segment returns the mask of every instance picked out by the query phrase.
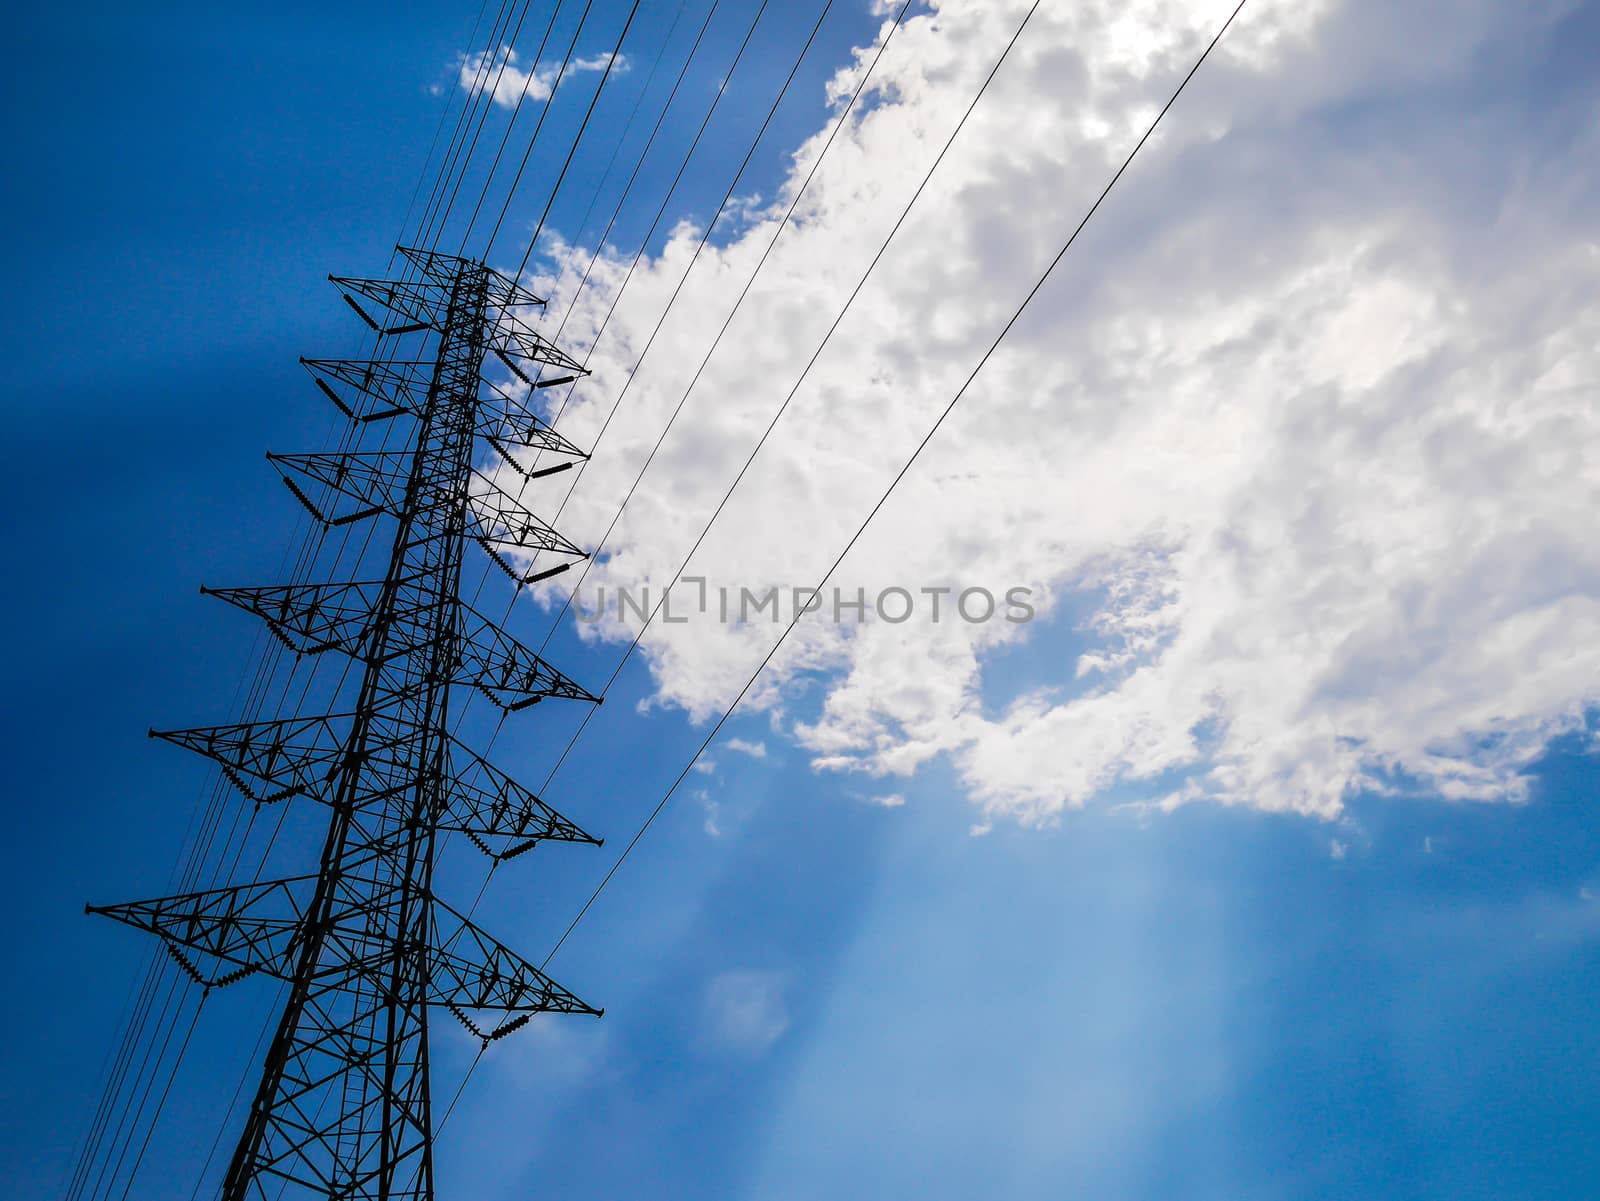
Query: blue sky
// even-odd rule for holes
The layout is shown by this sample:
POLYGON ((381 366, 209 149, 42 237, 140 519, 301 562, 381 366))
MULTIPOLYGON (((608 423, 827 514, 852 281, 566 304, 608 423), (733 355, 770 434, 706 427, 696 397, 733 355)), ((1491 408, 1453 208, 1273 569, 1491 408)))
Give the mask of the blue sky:
MULTIPOLYGON (((1130 749, 1083 800, 1067 776, 1048 806, 995 764, 1087 755, 1049 720, 1102 729, 1076 698, 1130 697, 1145 663, 1171 693, 1239 678, 1173 668, 1202 614, 1143 643, 1104 641, 1156 610, 1113 606, 1177 562, 1172 594, 1190 598, 1195 547, 1249 545, 1266 527, 1241 522, 1203 534, 1180 528, 1171 557, 1038 579, 1059 604, 1023 641, 979 644, 960 720, 972 741, 923 758, 914 776, 817 769, 829 747, 875 771, 873 740, 840 716, 856 696, 920 757, 922 711, 872 682, 866 641, 783 675, 794 693, 728 728, 766 754, 714 750, 551 966, 606 1017, 543 1023, 495 1045, 439 1140, 440 1196, 788 1199, 831 1198, 1586 1198, 1600 1174, 1594 1000, 1600 973, 1600 834, 1594 822, 1593 678, 1580 615, 1506 666, 1461 656, 1459 677, 1414 673, 1381 694, 1350 682, 1402 675, 1395 647, 1491 641, 1472 613, 1534 610, 1488 583, 1430 594, 1376 573, 1368 588, 1417 620, 1385 641, 1350 623, 1316 697, 1361 694, 1365 708, 1309 707, 1397 770, 1337 782, 1338 802, 1244 803, 1217 779, 1277 783, 1227 739, 1248 728, 1290 750, 1241 689, 1213 721, 1222 776, 1130 749), (1497 738, 1518 745, 1521 792, 1445 802, 1448 781, 1511 770, 1485 749, 1497 738), (1485 723, 1436 701, 1437 689, 1499 698, 1485 723), (1193 780, 1212 797, 1167 812, 1140 808, 1193 780), (1085 677, 1080 657, 1121 647, 1135 665, 1085 677), (1435 778, 1418 746, 1457 765, 1435 778)), ((7 711, 13 778, 2 878, 11 910, 0 1131, 10 1197, 59 1197, 129 985, 150 951, 131 931, 83 917, 82 903, 159 894, 203 780, 198 765, 144 737, 145 728, 224 721, 255 630, 195 585, 271 580, 297 514, 260 454, 319 445, 330 420, 295 356, 351 352, 357 331, 324 274, 382 270, 474 15, 451 5, 358 5, 26 12, 8 88, 13 144, 5 368, 11 524, 7 711)), ((1409 152, 1419 177, 1446 160, 1473 181, 1504 160, 1513 183, 1484 182, 1480 208, 1509 257, 1577 264, 1593 237, 1592 187, 1570 168, 1597 110, 1566 49, 1597 27, 1594 6, 1571 6, 1562 24, 1501 28, 1467 4, 1455 58, 1477 72, 1418 77, 1359 57, 1331 16, 1304 53, 1359 67, 1344 91, 1305 71, 1292 89, 1233 62, 1195 100, 1195 121, 1237 122, 1215 149, 1218 177, 1289 161, 1262 210, 1317 214, 1341 232, 1407 210, 1439 248, 1475 251, 1473 220, 1429 209, 1423 185, 1384 155, 1409 152), (1391 166, 1393 209, 1366 208, 1359 160, 1391 166), (1285 99, 1252 126, 1228 106, 1264 93, 1285 99), (1441 140, 1454 117, 1488 133, 1482 149, 1441 140), (1274 158, 1310 127, 1326 135, 1314 157, 1274 158), (1307 200, 1327 180, 1352 207, 1307 200)), ((654 644, 624 677, 550 801, 609 841, 606 849, 544 848, 497 873, 482 924, 531 953, 551 944, 701 737, 692 721, 751 660, 708 640, 654 644), (704 678, 683 668, 683 647, 709 656, 704 678)), ((132 1196, 186 1195, 275 994, 251 982, 212 997, 132 1196)), ((784 4, 761 29, 746 76, 668 210, 668 222, 709 217, 816 9, 784 4)), ((1158 220, 1167 175, 1195 146, 1178 132, 1118 226, 1087 246, 1083 294, 1139 293, 1189 228, 1158 220), (1142 247, 1116 258, 1131 226, 1142 247)), ((838 6, 741 190, 773 194, 796 147, 824 124, 823 83, 878 26, 854 0, 838 6)), ((957 163, 983 221, 963 226, 960 189, 937 216, 951 256, 982 250, 970 275, 1009 300, 1025 272, 1031 226, 984 197, 977 165, 957 163)), ((676 6, 653 8, 551 220, 569 241, 676 6)), ((509 725, 494 758, 524 778, 538 777, 574 718, 544 708, 509 725)), ((1250 606, 1225 611, 1274 642, 1295 605, 1313 634, 1327 590, 1298 598, 1258 571, 1250 606)), ((1026 172, 1055 142, 1019 134, 1007 197, 1099 187, 1099 161, 1076 159, 1074 182, 1026 172)), ((927 405, 971 349, 939 309, 919 327, 934 345, 916 391, 927 405)), ((812 217, 818 229, 858 211, 869 235, 899 201, 839 179, 812 217)), ((629 257, 676 165, 665 153, 648 165, 612 242, 629 257)), ((1429 363, 1397 368, 1379 401, 1396 408, 1454 370, 1458 326, 1429 363)), ((558 662, 579 678, 604 679, 620 646, 563 636, 558 662)), ((1380 244, 1352 273, 1351 294, 1381 294, 1401 253, 1380 244)), ((1229 266, 1264 302, 1301 312, 1245 248, 1229 266)), ((446 1094, 474 1049, 441 1018, 436 1053, 446 1094)), ((546 130, 564 151, 593 77, 577 75, 546 130)), ((726 62, 754 8, 740 2, 715 23, 707 61, 726 62)), ((1115 562, 1116 531, 1051 545, 1064 561, 1115 562)), ((1553 507, 1506 526, 1560 559, 1553 507)), ((579 53, 608 50, 623 8, 601 3, 579 53)), ((1531 301, 1505 327, 1528 345, 1554 337, 1531 301)), ((989 520, 1031 547, 1033 510, 1019 502, 989 520)), ((1297 229, 1262 224, 1258 245, 1292 260, 1297 229)), ((1055 525, 1100 529, 1079 498, 1037 494, 1073 517, 1055 525)), ((980 74, 998 48, 993 33, 956 47, 980 74)), ((1577 268, 1544 278, 1547 295, 1586 298, 1577 268)), ((1502 560, 1462 549, 1463 580, 1492 578, 1502 560)), ((653 357, 692 366, 702 349, 672 337, 653 357)), ((524 231, 545 197, 532 183, 513 211, 524 231)), ((621 314, 634 357, 653 317, 621 314)), ((710 442, 685 446, 683 462, 722 464, 710 442)), ((857 419, 904 417, 871 393, 857 419)), ((678 115, 665 137, 681 153, 695 122, 678 115)), ((816 553, 759 570, 815 574, 816 553)), ((1220 183, 1200 179, 1194 193, 1229 213, 1220 183)), ((950 659, 892 666, 942 680, 950 659)), ((635 470, 634 434, 620 430, 616 462, 635 470)), ((1082 296, 1060 294, 1039 320, 1075 312, 1082 296)), ((882 117, 919 95, 902 75, 882 117)), ((848 351, 896 362, 863 332, 848 351)), ((643 517, 618 538, 631 551, 651 533, 643 517)), ((1061 64, 1032 62, 1035 80, 1073 77, 1061 64)), ((1087 449, 1106 510, 1118 496, 1087 449)), ((1331 418, 1312 438, 1337 444, 1348 432, 1331 418)), ((839 507, 866 508, 845 472, 839 507)), ((1356 385, 1317 377, 1304 398, 1356 385)), ((717 242, 739 264, 741 225, 717 242)), ((1150 360, 1185 363, 1180 337, 1150 360)), ((1107 368, 1094 386, 1139 390, 1107 368)), ((709 104, 714 75, 688 83, 709 104)))

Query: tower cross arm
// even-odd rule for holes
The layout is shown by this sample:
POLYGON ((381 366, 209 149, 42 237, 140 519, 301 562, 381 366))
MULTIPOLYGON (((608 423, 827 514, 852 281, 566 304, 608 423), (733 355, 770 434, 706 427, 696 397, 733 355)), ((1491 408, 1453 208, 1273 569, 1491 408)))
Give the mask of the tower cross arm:
POLYGON ((297 877, 103 906, 85 906, 88 913, 100 914, 157 935, 185 971, 196 982, 209 987, 223 986, 256 971, 285 980, 291 978, 302 929, 306 900, 315 885, 315 877, 297 877))
POLYGON ((332 716, 311 716, 162 731, 150 730, 150 736, 195 752, 215 762, 229 781, 247 798, 261 804, 275 803, 296 795, 322 796, 344 756, 332 716))
POLYGON ((430 961, 430 1003, 461 1011, 492 1011, 519 1014, 554 1012, 600 1016, 603 1011, 590 1005, 550 978, 539 968, 480 929, 448 905, 435 900, 435 948, 430 961))
POLYGON ((450 753, 452 772, 448 803, 440 819, 439 830, 462 833, 484 852, 502 861, 526 852, 540 841, 579 842, 599 846, 603 841, 584 831, 511 777, 452 738, 450 753))

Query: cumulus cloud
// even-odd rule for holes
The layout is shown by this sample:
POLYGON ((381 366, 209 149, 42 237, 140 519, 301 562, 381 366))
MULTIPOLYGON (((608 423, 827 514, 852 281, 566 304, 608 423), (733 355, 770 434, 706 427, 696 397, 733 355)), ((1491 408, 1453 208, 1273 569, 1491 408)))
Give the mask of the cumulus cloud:
MULTIPOLYGON (((945 760, 989 822, 1039 823, 1108 795, 1168 806, 1203 799, 1334 816, 1355 791, 1411 791, 1464 800, 1520 799, 1530 763, 1595 704, 1600 652, 1600 404, 1600 244, 1594 235, 1600 84, 1541 66, 1571 6, 1255 0, 833 581, 873 597, 887 587, 1032 588, 1035 622, 806 620, 748 699, 827 771, 898 779, 945 760)), ((1042 8, 688 571, 710 590, 809 585, 823 572, 1232 5, 1110 0, 1042 8)), ((584 587, 662 587, 676 568, 1021 17, 1022 2, 943 0, 905 23, 826 160, 584 587)), ((774 207, 749 209, 736 237, 706 248, 562 517, 563 531, 591 545, 602 533, 823 144, 823 131, 800 146, 774 207)), ((660 699, 705 720, 728 703, 781 629, 764 618, 721 620, 714 603, 690 621, 652 626, 643 644, 660 699)), ((635 273, 562 422, 579 443, 594 439, 687 266, 700 232, 684 224, 635 273)), ((628 262, 602 248, 563 338, 593 338, 628 262)), ((563 312, 594 250, 562 244, 534 282, 563 312)), ((582 630, 589 639, 630 639, 639 620, 610 617, 582 630)), ((870 48, 829 85, 838 110, 870 48)))
MULTIPOLYGON (((510 46, 502 46, 498 51, 462 56, 457 66, 457 85, 472 94, 488 90, 495 105, 512 109, 524 98, 536 102, 548 99, 561 73, 560 63, 541 63, 528 70, 521 67, 518 54, 510 46)), ((576 58, 567 63, 565 75, 587 72, 604 72, 613 59, 608 53, 585 58, 576 58)), ((617 55, 614 71, 627 70, 626 56, 617 55)))

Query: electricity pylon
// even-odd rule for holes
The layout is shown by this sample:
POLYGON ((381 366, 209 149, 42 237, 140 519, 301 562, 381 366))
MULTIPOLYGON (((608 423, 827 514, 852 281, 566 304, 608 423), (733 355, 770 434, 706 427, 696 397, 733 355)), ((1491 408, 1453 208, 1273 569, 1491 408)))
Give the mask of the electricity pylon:
POLYGON ((598 842, 456 740, 448 729, 453 687, 472 686, 509 711, 552 697, 599 703, 592 695, 461 601, 459 587, 466 542, 471 538, 521 584, 562 571, 583 553, 527 511, 476 464, 483 442, 526 477, 570 468, 580 453, 536 416, 527 399, 534 387, 570 382, 583 368, 537 334, 526 318, 544 302, 479 262, 403 247, 411 272, 395 281, 331 277, 363 320, 385 337, 421 334, 436 340, 431 358, 305 361, 319 386, 354 423, 414 421, 414 433, 405 451, 269 456, 294 494, 326 526, 391 514, 397 525, 382 579, 211 590, 258 617, 296 653, 343 652, 363 667, 350 711, 154 734, 209 757, 244 795, 259 804, 305 797, 325 803, 332 811, 318 873, 89 909, 154 933, 188 976, 209 989, 259 972, 289 982, 288 996, 222 1186, 222 1201, 275 1201, 277 1197, 431 1201, 434 1195, 429 1078, 428 1009, 443 1006, 486 1041, 512 1031, 538 1012, 599 1013, 433 895, 437 835, 457 831, 497 860, 518 855, 540 841, 598 842), (500 388, 482 377, 489 355, 523 385, 500 388), (525 577, 518 564, 534 551, 556 556, 559 565, 525 577), (557 464, 534 471, 516 455, 529 449, 552 453, 557 464), (386 326, 361 301, 394 315, 386 326))

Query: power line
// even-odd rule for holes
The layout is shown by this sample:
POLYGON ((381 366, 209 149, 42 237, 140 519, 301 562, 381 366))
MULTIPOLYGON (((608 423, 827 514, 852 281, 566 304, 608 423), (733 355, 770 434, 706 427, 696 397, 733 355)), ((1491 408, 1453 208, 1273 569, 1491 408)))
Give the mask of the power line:
MULTIPOLYGON (((817 33, 832 6, 833 0, 827 0, 819 14, 817 20, 812 29, 811 33, 796 59, 787 76, 782 87, 768 110, 766 117, 751 143, 739 167, 730 182, 724 197, 715 215, 702 236, 690 261, 683 275, 664 309, 662 314, 655 327, 656 331, 660 329, 673 305, 677 300, 688 277, 689 272, 693 269, 694 265, 707 242, 717 220, 728 205, 745 169, 753 156, 773 117, 792 84, 801 64, 814 41, 817 33)), ((603 436, 605 429, 610 423, 611 417, 615 415, 616 411, 628 389, 628 385, 626 384, 613 403, 605 424, 597 437, 595 445, 598 445, 599 438, 603 436)), ((583 720, 567 744, 567 749, 570 750, 571 744, 581 734, 594 710, 590 710, 585 716, 583 720)), ((630 384, 637 374, 638 369, 649 349, 648 343, 628 382, 630 384)), ((863 75, 861 80, 851 101, 852 106, 870 72, 870 68, 867 73, 863 75)), ((501 621, 508 619, 514 608, 516 597, 514 593, 508 606, 505 617, 501 621)), ((489 747, 491 750, 499 733, 498 725, 489 742, 489 747)), ((909 4, 909 0, 900 9, 900 14, 896 19, 896 27, 909 4)), ((566 501, 564 499, 555 516, 552 520, 557 520, 564 509, 566 501)), ((848 115, 849 109, 847 108, 840 118, 840 124, 848 115)), ((542 653, 544 646, 548 641, 548 635, 541 645, 538 652, 542 653)), ((581 475, 583 468, 581 464, 575 474, 581 475)), ((568 489, 567 498, 571 497, 571 488, 568 489)), ((667 201, 663 200, 663 212, 667 201)), ((587 364, 588 356, 586 356, 583 363, 587 364)), ((614 311, 616 301, 614 300, 612 306, 614 311)), ((791 215, 794 209, 792 204, 790 211, 791 215)), ((592 445, 590 450, 591 456, 594 448, 592 445)), ((882 50, 880 46, 879 57, 881 57, 882 50)), ((564 751, 561 758, 564 759, 566 752, 564 751)), ((603 698, 605 692, 604 688, 601 693, 603 698)), ((835 125, 835 132, 837 132, 838 125, 835 125)), ((691 146, 690 155, 694 152, 691 146)), ((814 173, 816 164, 814 162, 813 167, 814 173)), ((878 61, 875 57, 873 65, 878 61)), ((758 263, 757 272, 761 268, 758 263)), ((550 782, 547 777, 546 786, 550 782)), ((641 246, 641 255, 643 252, 643 246, 641 246)), ((670 191, 667 199, 670 200, 670 191)), ((798 203, 798 194, 795 202, 798 203)), ((655 335, 652 333, 652 342, 655 335)), ((612 680, 616 679, 613 673, 612 680)), ((707 121, 711 115, 708 113, 707 121)), ((634 262, 638 261, 637 255, 634 262)), ((589 352, 592 353, 592 345, 589 352)), ((764 256, 762 262, 766 261, 764 256)), ((551 775, 555 774, 553 769, 551 775)), ((821 157, 819 154, 818 163, 821 157)), ((560 765, 558 760, 557 767, 560 765)), ((830 145, 832 140, 830 136, 830 145)))
MULTIPOLYGON (((867 69, 860 77, 848 103, 832 127, 822 149, 812 163, 804 180, 792 199, 787 209, 735 302, 671 414, 667 422, 640 468, 609 523, 585 564, 562 606, 551 623, 539 649, 544 649, 573 603, 578 592, 608 541, 622 513, 634 494, 644 475, 648 470, 702 375, 706 366, 720 345, 723 338, 769 258, 781 235, 787 228, 801 200, 804 196, 839 132, 844 126, 855 105, 894 34, 898 30, 912 0, 905 0, 867 69)), ((664 321, 667 314, 663 313, 662 318, 657 322, 633 372, 624 386, 622 395, 626 394, 628 388, 637 376, 640 367, 664 321)), ((585 465, 580 465, 574 479, 556 512, 557 520, 574 493, 581 479, 585 465)), ((614 402, 611 413, 602 427, 599 437, 603 436, 622 398, 619 394, 618 402, 614 402)), ((672 295, 675 300, 687 277, 687 272, 672 295)), ((707 239, 703 238, 696 252, 696 257, 707 239)), ((751 155, 747 154, 745 162, 749 161, 751 155)), ((911 204, 915 202, 917 196, 913 196, 911 204)), ((691 259, 690 269, 695 265, 691 259)), ((750 154, 756 147, 752 145, 750 154)), ((729 197, 733 193, 730 186, 729 197)), ((709 237, 709 228, 705 237, 709 237)))
MULTIPOLYGON (((753 684, 756 678, 776 651, 775 646, 741 692, 733 704, 723 716, 710 736, 701 746, 672 784, 640 828, 632 837, 621 853, 608 870, 602 880, 541 963, 541 969, 547 966, 551 960, 595 902, 626 859, 653 823, 655 819, 664 808, 693 767, 710 740, 726 721, 739 701, 753 684)), ((949 136, 934 163, 929 169, 902 213, 901 217, 868 268, 868 275, 876 264, 905 217, 919 196, 958 134, 1009 53, 1039 6, 1039 0, 1035 2, 1016 29, 1002 54, 991 69, 977 93, 962 116, 961 120, 949 136)), ((807 176, 806 185, 810 180, 826 151, 826 147, 832 144, 833 137, 843 125, 881 57, 893 32, 899 25, 909 7, 909 3, 905 3, 896 15, 894 25, 885 36, 883 43, 868 68, 858 81, 849 105, 841 114, 822 152, 813 164, 812 173, 807 176)), ((645 631, 660 611, 665 597, 652 611, 644 626, 634 638, 601 690, 601 697, 608 695, 610 689, 615 683, 623 668, 642 638, 645 631)), ((580 725, 568 741, 553 767, 547 775, 540 789, 541 793, 548 788, 554 777, 566 760, 578 739, 587 727, 593 715, 592 710, 585 714, 580 725)), ((723 506, 759 451, 766 438, 763 434, 762 443, 758 443, 751 453, 744 466, 724 497, 723 504, 719 505, 711 520, 715 521, 723 506)), ((867 278, 864 274, 861 281, 830 329, 828 337, 842 318, 867 278)), ((466 1082, 471 1077, 482 1057, 481 1053, 469 1066, 457 1094, 464 1090, 466 1082)), ((796 382, 795 389, 790 391, 773 422, 774 425, 799 387, 800 380, 796 382)), ((695 545, 697 547, 709 531, 710 523, 701 534, 695 545)), ((687 556, 678 570, 679 576, 688 562, 687 556)), ((789 211, 790 215, 794 210, 794 204, 798 204, 798 193, 789 211)), ((810 362, 815 363, 817 357, 814 353, 810 362)), ((484 891, 480 889, 479 900, 484 891)), ((782 636, 786 639, 788 631, 782 636)), ((809 371, 811 363, 805 369, 809 371)), ((773 425, 769 425, 769 434, 773 425)), ((693 554, 692 547, 689 555, 693 554)), ((805 190, 803 185, 801 193, 805 190)), ((820 346, 817 354, 821 352, 820 346)))
MULTIPOLYGON (((809 35, 765 117, 732 179, 719 206, 706 226, 684 271, 656 322, 634 367, 615 401, 590 450, 591 456, 602 439, 613 417, 642 369, 643 364, 680 295, 719 221, 726 210, 741 179, 780 105, 787 94, 804 59, 832 7, 833 0, 826 0, 809 35)), ((580 573, 579 586, 588 573, 606 540, 603 535, 600 545, 593 550, 580 573)), ((646 470, 677 415, 675 411, 641 471, 646 470)), ((571 496, 588 461, 580 465, 572 485, 568 488, 567 499, 571 496)), ((558 518, 566 503, 564 499, 556 514, 558 518)), ((610 533, 609 527, 606 536, 610 533)))
POLYGON ((682 19, 688 0, 679 0, 673 19, 656 53, 650 69, 631 109, 600 178, 595 187, 583 215, 577 223, 572 240, 575 244, 580 244, 594 210, 615 167, 622 148, 633 129, 644 100, 658 72, 665 55, 665 51, 682 19))
MULTIPOLYGON (((635 0, 619 34, 616 45, 607 60, 606 66, 559 173, 518 269, 519 277, 524 270, 540 235, 600 98, 621 54, 621 50, 639 8, 639 0, 635 0)), ((491 251, 521 179, 529 157, 526 153, 507 192, 504 204, 491 234, 485 255, 491 251)))
MULTIPOLYGON (((485 175, 484 181, 456 254, 465 254, 471 231, 489 193, 504 153, 527 98, 534 85, 543 86, 539 71, 539 62, 559 11, 559 3, 535 56, 524 76, 523 85, 513 107, 495 154, 485 175)), ((540 115, 530 142, 530 147, 537 139, 552 105, 556 91, 563 79, 574 47, 592 9, 592 0, 587 0, 560 68, 556 74, 550 91, 537 99, 541 102, 540 115)), ((512 57, 512 48, 507 46, 503 55, 502 72, 512 57)))
MULTIPOLYGON (((696 134, 684 156, 672 182, 663 198, 650 227, 641 243, 628 272, 612 301, 608 314, 615 311, 616 306, 627 287, 633 273, 633 268, 637 266, 647 248, 649 239, 653 234, 663 215, 687 167, 700 143, 701 138, 712 117, 726 92, 726 85, 718 89, 711 105, 701 122, 696 134)), ((725 76, 731 78, 741 59, 767 6, 768 0, 764 0, 745 35, 743 40, 725 76)), ((659 129, 667 111, 677 93, 678 89, 688 68, 694 57, 694 49, 691 53, 682 70, 671 94, 668 98, 651 136, 652 143, 655 135, 659 129)), ((702 38, 718 5, 715 0, 710 10, 696 40, 695 50, 699 47, 702 38)), ((585 354, 581 364, 586 372, 588 362, 594 351, 595 345, 592 341, 585 354)), ((510 601, 503 621, 509 617, 515 605, 516 593, 514 592, 510 601)), ((572 393, 570 387, 556 415, 558 419, 572 393)), ((649 148, 648 143, 635 169, 635 178, 649 148)), ((561 326, 556 332, 555 336, 558 341, 562 331, 565 327, 565 317, 561 326)), ((486 564, 482 579, 486 580, 490 573, 490 568, 486 564)), ((596 336, 595 343, 604 330, 604 322, 596 336)), ((619 201, 618 210, 620 211, 622 201, 619 201)), ((572 309, 569 305, 568 313, 569 317, 572 309)), ((629 189, 634 179, 630 178, 629 189)), ((480 580, 479 588, 481 592, 482 580, 480 580)), ((734 185, 730 184, 730 194, 734 185)), ((615 412, 615 401, 612 408, 615 412)), ((623 200, 627 194, 625 190, 623 200)), ((752 152, 755 147, 752 143, 752 152)))
MULTIPOLYGON (((479 139, 498 96, 500 85, 514 55, 514 45, 531 6, 531 0, 524 0, 515 26, 504 46, 490 46, 490 62, 498 61, 493 85, 480 89, 473 106, 482 105, 470 141, 463 136, 460 148, 442 182, 448 187, 448 198, 441 209, 431 217, 426 214, 424 224, 414 244, 433 250, 443 232, 448 212, 455 204, 479 139), (453 185, 447 183, 453 177, 453 185)), ((537 73, 538 65, 565 0, 556 0, 518 98, 513 107, 506 133, 507 138, 537 73)), ((441 189, 437 195, 442 199, 445 194, 441 189)))
MULTIPOLYGON (((510 0, 503 0, 495 24, 491 29, 486 50, 479 55, 467 96, 457 120, 446 156, 442 160, 429 194, 429 198, 416 230, 408 238, 402 231, 402 240, 422 246, 432 225, 434 209, 442 202, 444 189, 452 177, 467 136, 466 132, 476 120, 479 128, 486 117, 509 59, 510 44, 505 39, 514 7, 510 0), (499 63, 492 89, 483 86, 490 72, 499 63), (475 117, 482 102, 483 112, 475 117)), ((509 40, 514 41, 529 10, 531 0, 523 0, 515 29, 509 40)), ((460 83, 459 76, 451 88, 460 83)))
MULTIPOLYGON (((785 414, 805 380, 848 313, 924 191, 965 126, 992 81, 1039 6, 1039 0, 1035 0, 983 82, 900 213, 897 219, 809 359, 721 499, 657 602, 619 660, 602 691, 602 695, 608 692, 640 644, 644 635, 665 606, 672 587, 677 583, 693 555, 700 547, 779 422, 785 414)), ((585 714, 580 724, 568 741, 545 780, 543 787, 548 788, 595 714, 591 711, 585 714)), ((587 575, 586 570, 569 595, 565 604, 547 633, 541 649, 547 644, 561 618, 567 611, 587 575)), ((621 502, 624 507, 632 496, 654 456, 654 449, 621 502)), ((622 509, 620 506, 601 541, 602 546, 620 517, 622 509)), ((710 357, 709 352, 690 384, 691 390, 710 357)), ((687 389, 673 414, 674 420, 688 398, 687 389)), ((657 450, 665 436, 665 430, 655 445, 657 450)))
MULTIPOLYGON (((1077 239, 1242 10, 1248 0, 1240 0, 1044 270, 955 393, 818 582, 814 590, 820 593, 926 448, 1008 334, 1044 286, 1077 239)), ((797 612, 719 718, 540 965, 546 967, 601 894, 664 808, 801 620, 804 612, 797 612)), ((1007 48, 1007 54, 1021 32, 1021 26, 1007 48)), ((1038 8, 1036 0, 1027 17, 1038 8)))
MULTIPOLYGON (((424 181, 427 177, 427 169, 432 160, 449 115, 454 105, 456 88, 452 86, 446 93, 446 103, 442 109, 428 150, 401 224, 402 231, 408 227, 424 181)), ((468 46, 476 43, 477 33, 488 7, 488 0, 482 0, 477 17, 467 40, 468 46)), ((391 255, 391 267, 394 260, 391 255)))
MULTIPOLYGON (((684 64, 651 131, 606 225, 596 243, 596 252, 590 256, 583 276, 566 310, 554 336, 558 342, 591 276, 594 264, 599 258, 624 207, 642 168, 670 110, 689 68, 694 61, 711 20, 717 10, 720 0, 713 0, 684 64)), ((607 317, 608 321, 627 285, 626 278, 611 302, 607 317)), ((647 248, 649 235, 642 239, 634 260, 636 264, 647 248)), ((558 420, 573 392, 569 388, 556 415, 558 420)), ((585 354, 585 363, 593 352, 595 342, 591 342, 585 354)), ((600 332, 605 329, 603 321, 600 332)))

